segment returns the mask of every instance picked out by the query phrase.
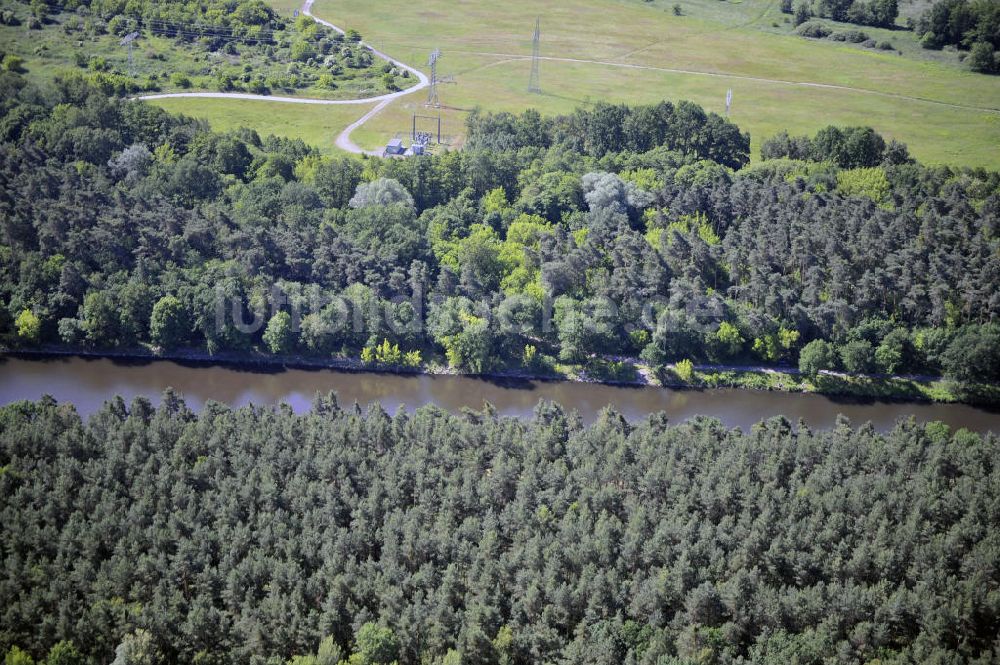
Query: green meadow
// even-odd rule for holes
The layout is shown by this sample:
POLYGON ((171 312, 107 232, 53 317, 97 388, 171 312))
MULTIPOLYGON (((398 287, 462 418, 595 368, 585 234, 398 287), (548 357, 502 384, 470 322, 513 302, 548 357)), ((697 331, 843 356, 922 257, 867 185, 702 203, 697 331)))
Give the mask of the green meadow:
MULTIPOLYGON (((843 43, 806 39, 789 33, 775 2, 733 3, 717 1, 689 3, 681 16, 674 16, 668 3, 633 0, 574 0, 555 4, 515 0, 506 3, 385 0, 376 4, 360 0, 317 0, 313 12, 329 20, 349 22, 394 56, 420 66, 434 46, 443 49, 438 71, 456 81, 441 88, 445 125, 458 133, 465 113, 472 108, 517 111, 533 106, 545 113, 559 113, 600 100, 637 103, 689 99, 721 114, 727 88, 735 92, 730 117, 752 135, 756 150, 762 140, 785 128, 792 133, 812 133, 825 125, 870 125, 885 135, 907 142, 915 156, 926 162, 1000 168, 1000 78, 967 72, 946 53, 916 53, 920 58, 893 51, 877 51, 843 43), (534 17, 541 18, 541 57, 571 59, 579 62, 549 59, 540 62, 543 95, 527 93, 534 17)), ((409 127, 411 114, 421 107, 422 93, 414 93, 377 116, 355 134, 355 140, 366 147, 378 146, 387 136, 409 127)), ((911 50, 912 32, 865 29, 867 33, 890 33, 903 51, 911 50)))
POLYGON ((317 146, 324 153, 329 154, 335 152, 334 140, 340 131, 372 108, 375 104, 339 105, 305 105, 276 102, 195 98, 170 98, 149 101, 169 111, 207 120, 214 130, 224 131, 245 127, 254 128, 262 137, 271 134, 302 140, 308 144, 317 146))

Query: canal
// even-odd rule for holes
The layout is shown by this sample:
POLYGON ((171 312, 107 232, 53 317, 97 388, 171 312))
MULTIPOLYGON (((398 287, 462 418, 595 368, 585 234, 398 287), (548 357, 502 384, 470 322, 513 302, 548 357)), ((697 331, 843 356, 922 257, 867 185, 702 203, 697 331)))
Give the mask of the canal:
POLYGON ((455 412, 465 407, 479 410, 488 401, 503 415, 529 417, 539 400, 552 400, 578 412, 586 423, 593 421, 604 406, 613 405, 630 420, 638 420, 653 412, 664 411, 674 423, 699 415, 716 417, 728 426, 746 428, 763 419, 782 414, 794 423, 800 418, 815 429, 832 427, 839 413, 848 417, 855 426, 870 421, 879 430, 889 430, 898 419, 913 416, 919 421, 941 420, 953 428, 964 427, 977 432, 1000 432, 1000 412, 964 405, 849 400, 819 395, 727 389, 678 390, 649 387, 627 387, 552 381, 494 380, 457 376, 402 375, 317 369, 268 369, 182 363, 164 360, 128 361, 66 357, 43 359, 0 357, 0 404, 24 399, 33 400, 46 394, 74 404, 83 416, 95 412, 106 399, 119 394, 128 401, 139 394, 157 401, 164 388, 173 387, 194 410, 210 399, 231 405, 288 403, 297 413, 308 409, 316 392, 336 391, 342 405, 380 403, 391 414, 401 407, 411 409, 431 403, 455 412))

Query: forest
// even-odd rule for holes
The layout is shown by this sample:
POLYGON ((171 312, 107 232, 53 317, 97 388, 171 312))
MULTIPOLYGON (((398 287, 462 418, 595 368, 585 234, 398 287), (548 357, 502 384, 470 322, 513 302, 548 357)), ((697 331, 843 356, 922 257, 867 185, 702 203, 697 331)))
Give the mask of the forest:
POLYGON ((791 0, 781 0, 780 7, 785 14, 794 14, 796 26, 815 16, 831 19, 835 21, 882 27, 892 27, 895 23, 899 9, 897 0, 800 0, 796 3, 791 0))
POLYGON ((179 350, 353 358, 393 366, 442 362, 461 372, 485 373, 512 368, 541 373, 622 356, 660 368, 679 361, 799 365, 811 374, 827 368, 859 373, 943 375, 962 385, 1000 381, 1000 173, 917 164, 902 145, 866 128, 826 128, 812 137, 777 135, 763 144, 764 161, 749 163, 749 136, 732 123, 689 102, 636 106, 601 104, 563 116, 473 113, 466 150, 405 160, 326 157, 300 142, 239 131, 225 134, 150 106, 109 96, 81 75, 66 75, 45 89, 7 71, 0 76, 0 335, 9 347, 179 350))
POLYGON ((903 420, 888 434, 841 421, 831 430, 814 432, 778 417, 743 432, 702 417, 676 426, 659 413, 631 424, 609 408, 589 428, 554 404, 540 402, 532 419, 498 418, 490 409, 453 415, 428 406, 410 415, 339 405, 334 394, 317 396, 310 412, 298 416, 283 406, 231 408, 210 403, 195 415, 169 390, 157 409, 142 397, 128 405, 115 397, 84 423, 70 404, 20 402, 0 408, 0 647, 8 665, 109 663, 118 665, 215 664, 292 665, 458 663, 799 663, 995 663, 1000 650, 1000 438, 903 420))
POLYGON ((969 50, 968 59, 971 69, 983 73, 1000 73, 1000 64, 996 52, 1000 47, 1000 4, 992 0, 937 0, 913 23, 913 28, 920 37, 924 48, 939 49, 946 45, 969 50))

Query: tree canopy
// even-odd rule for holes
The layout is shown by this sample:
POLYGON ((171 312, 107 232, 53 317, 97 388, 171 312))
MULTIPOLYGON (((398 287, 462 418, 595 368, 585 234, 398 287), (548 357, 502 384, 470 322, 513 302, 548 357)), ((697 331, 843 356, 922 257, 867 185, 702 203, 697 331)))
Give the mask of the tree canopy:
POLYGON ((0 74, 1 301, 0 336, 7 345, 134 349, 140 347, 352 357, 387 343, 401 356, 451 364, 472 373, 514 368, 549 371, 560 362, 589 363, 607 356, 641 357, 655 364, 680 361, 794 365, 804 345, 820 339, 832 345, 835 368, 870 367, 874 372, 943 374, 961 382, 997 382, 1000 370, 981 359, 994 343, 1000 312, 1000 175, 987 171, 924 166, 868 127, 827 127, 812 137, 777 136, 763 143, 764 161, 745 166, 749 139, 734 125, 687 102, 634 107, 600 105, 562 117, 477 113, 469 119, 469 146, 460 152, 401 160, 324 157, 304 143, 242 130, 223 134, 145 104, 113 97, 81 76, 68 76, 41 90, 10 71, 0 74), (862 338, 872 347, 871 363, 855 353, 862 338))
POLYGON ((350 663, 660 663, 995 662, 999 630, 1000 439, 905 420, 885 434, 844 422, 819 433, 776 417, 741 433, 708 418, 671 426, 661 413, 632 424, 608 409, 588 428, 555 404, 539 403, 532 420, 498 418, 491 408, 452 416, 433 407, 391 416, 378 407, 340 409, 334 395, 317 396, 311 411, 297 416, 286 407, 230 409, 210 402, 196 415, 169 391, 156 409, 144 398, 127 405, 115 397, 84 423, 69 404, 22 402, 0 408, 0 649, 10 663, 80 663, 77 652, 96 662, 315 665, 350 657, 350 663))

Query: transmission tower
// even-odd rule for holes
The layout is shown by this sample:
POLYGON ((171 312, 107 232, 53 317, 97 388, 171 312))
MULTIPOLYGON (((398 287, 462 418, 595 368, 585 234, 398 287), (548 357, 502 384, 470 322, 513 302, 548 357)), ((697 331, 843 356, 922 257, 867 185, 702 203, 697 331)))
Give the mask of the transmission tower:
POLYGON ((540 18, 536 18, 536 24, 533 36, 533 49, 531 69, 529 80, 528 91, 530 93, 540 94, 541 90, 539 80, 539 68, 540 36, 540 18))
POLYGON ((120 41, 120 45, 127 46, 128 54, 128 67, 130 77, 135 75, 134 69, 133 48, 133 43, 141 34, 137 32, 132 32, 127 35, 120 41))
POLYGON ((428 95, 427 105, 440 108, 440 102, 438 90, 438 81, 436 65, 438 60, 441 56, 441 52, 439 48, 435 48, 431 54, 428 63, 431 72, 430 77, 430 85, 428 95))

